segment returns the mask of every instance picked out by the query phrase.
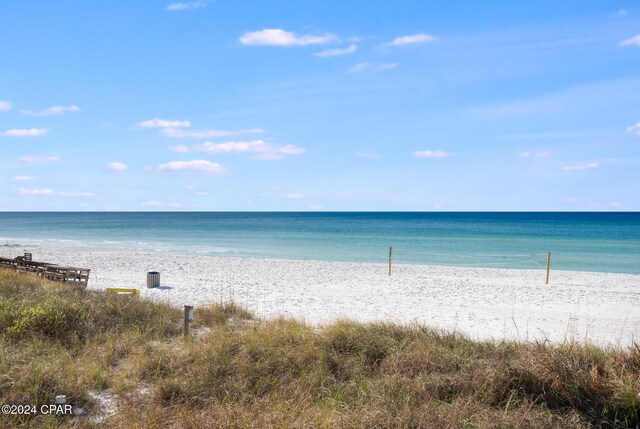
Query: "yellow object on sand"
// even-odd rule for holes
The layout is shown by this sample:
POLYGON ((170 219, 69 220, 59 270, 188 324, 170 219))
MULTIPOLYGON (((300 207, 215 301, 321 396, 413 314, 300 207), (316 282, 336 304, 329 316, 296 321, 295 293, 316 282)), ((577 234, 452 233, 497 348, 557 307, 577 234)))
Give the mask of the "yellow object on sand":
POLYGON ((137 289, 129 288, 107 288, 106 291, 110 293, 114 293, 118 294, 122 293, 139 295, 140 293, 141 292, 137 289))

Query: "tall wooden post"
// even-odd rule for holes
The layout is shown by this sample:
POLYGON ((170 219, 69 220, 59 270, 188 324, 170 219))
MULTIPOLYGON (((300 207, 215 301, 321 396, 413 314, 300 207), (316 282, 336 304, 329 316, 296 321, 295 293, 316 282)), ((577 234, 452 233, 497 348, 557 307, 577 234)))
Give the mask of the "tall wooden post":
POLYGON ((546 278, 546 282, 547 286, 549 284, 550 266, 551 256, 551 252, 548 252, 547 259, 547 265, 546 278))
POLYGON ((184 305, 184 336, 187 337, 189 332, 189 324, 192 319, 193 310, 193 306, 188 305, 184 305))
POLYGON ((388 275, 391 276, 392 266, 392 248, 390 245, 389 250, 389 254, 388 271, 388 275))

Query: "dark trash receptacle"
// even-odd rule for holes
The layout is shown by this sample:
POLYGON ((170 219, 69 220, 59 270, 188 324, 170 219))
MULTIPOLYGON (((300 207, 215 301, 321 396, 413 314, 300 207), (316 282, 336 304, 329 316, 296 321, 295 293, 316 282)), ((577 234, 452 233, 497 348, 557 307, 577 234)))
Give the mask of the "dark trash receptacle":
POLYGON ((147 288, 154 288, 159 286, 160 284, 160 273, 156 271, 152 271, 147 273, 147 288))

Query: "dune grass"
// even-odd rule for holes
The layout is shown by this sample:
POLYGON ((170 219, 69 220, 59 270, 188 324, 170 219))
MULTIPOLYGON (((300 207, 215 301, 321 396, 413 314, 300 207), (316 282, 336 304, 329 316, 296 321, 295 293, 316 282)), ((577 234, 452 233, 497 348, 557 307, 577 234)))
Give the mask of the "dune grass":
POLYGON ((191 338, 182 338, 182 309, 132 296, 119 296, 41 281, 36 278, 0 270, 0 401, 4 404, 51 404, 57 394, 65 394, 73 406, 86 410, 82 416, 1 416, 3 427, 137 428, 141 427, 200 428, 228 427, 281 428, 536 428, 639 427, 640 405, 640 346, 624 350, 607 350, 587 345, 472 341, 460 335, 440 332, 426 327, 385 324, 360 324, 343 320, 320 328, 285 319, 258 321, 247 310, 232 304, 197 308, 191 338), (105 391, 117 398, 115 408, 105 410, 95 396, 105 391))

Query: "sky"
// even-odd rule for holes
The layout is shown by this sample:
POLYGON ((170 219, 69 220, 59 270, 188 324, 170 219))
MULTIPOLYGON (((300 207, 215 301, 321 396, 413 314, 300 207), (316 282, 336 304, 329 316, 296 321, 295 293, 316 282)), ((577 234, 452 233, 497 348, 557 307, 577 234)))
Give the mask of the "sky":
POLYGON ((1 2, 0 18, 0 211, 107 211, 308 211, 640 211, 640 4, 635 1, 408 1, 293 1, 23 0, 1 2))

